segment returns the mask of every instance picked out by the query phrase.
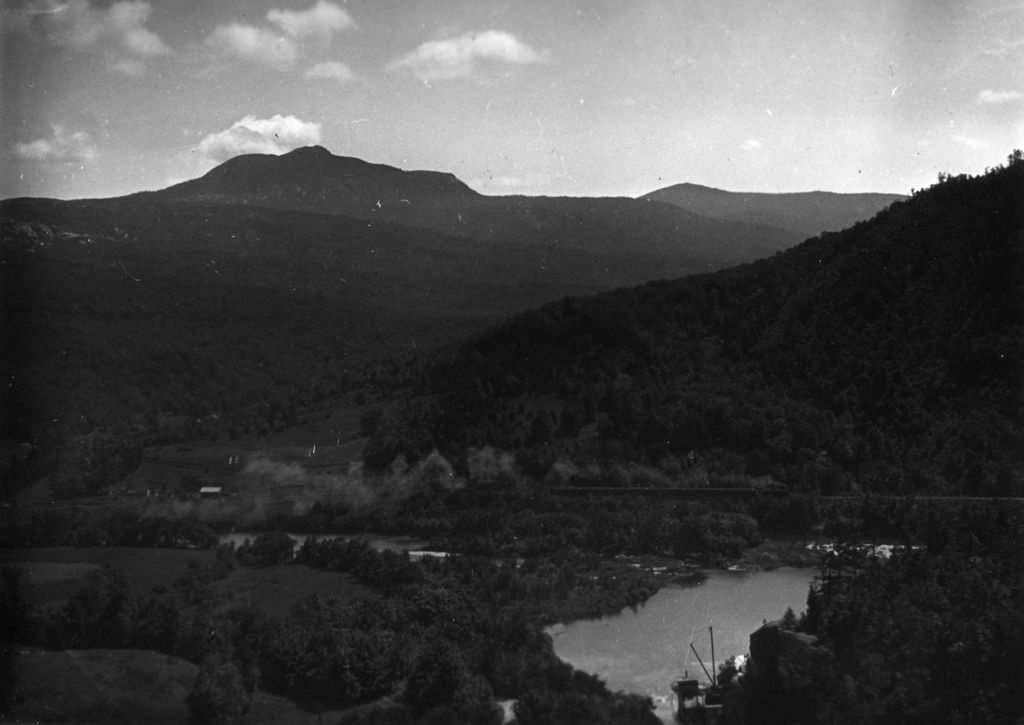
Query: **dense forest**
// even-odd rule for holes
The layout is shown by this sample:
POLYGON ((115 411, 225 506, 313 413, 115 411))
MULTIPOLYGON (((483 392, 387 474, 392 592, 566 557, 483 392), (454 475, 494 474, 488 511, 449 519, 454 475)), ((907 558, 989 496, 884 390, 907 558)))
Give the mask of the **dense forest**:
POLYGON ((807 612, 797 619, 790 611, 781 626, 798 631, 774 657, 753 658, 738 681, 730 679, 726 694, 730 722, 753 725, 894 723, 913 724, 1018 722, 1024 711, 1024 696, 1018 684, 1024 680, 1024 625, 1019 614, 1024 606, 1024 524, 1019 509, 989 503, 903 522, 920 544, 886 559, 870 556, 863 547, 843 546, 823 561, 809 596, 807 612))
MULTIPOLYGON (((553 295, 552 280, 531 280, 540 249, 486 244, 486 250, 438 233, 385 224, 371 225, 349 218, 287 211, 190 204, 54 202, 5 202, 1 226, 3 365, 15 381, 3 391, 5 436, 43 446, 48 436, 60 438, 118 427, 156 429, 159 415, 196 418, 214 413, 236 417, 260 403, 292 408, 349 387, 367 361, 421 345, 428 350, 553 295), (45 222, 14 221, 14 217, 42 218, 45 222)), ((542 253, 562 287, 593 290, 609 284, 598 271, 559 277, 563 270, 580 266, 572 254, 542 253)))
POLYGON ((436 448, 468 469, 472 453, 488 445, 514 452, 525 470, 564 484, 636 485, 628 463, 647 468, 640 486, 691 479, 698 485, 770 477, 795 489, 829 493, 848 491, 958 493, 984 495, 1024 494, 1024 433, 1021 416, 1022 296, 1024 273, 1024 164, 1016 151, 1005 166, 978 177, 940 177, 940 183, 842 232, 824 234, 770 258, 719 272, 557 302, 518 316, 462 345, 455 356, 426 369, 411 385, 402 412, 379 420, 365 460, 382 467, 400 454, 412 460, 436 448))

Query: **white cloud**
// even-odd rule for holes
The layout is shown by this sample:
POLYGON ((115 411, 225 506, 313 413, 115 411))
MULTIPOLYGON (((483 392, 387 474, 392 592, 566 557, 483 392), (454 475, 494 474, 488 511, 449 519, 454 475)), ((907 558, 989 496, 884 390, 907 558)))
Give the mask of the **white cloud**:
POLYGON ((281 154, 299 147, 318 144, 321 139, 321 123, 307 122, 291 115, 285 116, 277 114, 269 118, 257 118, 249 114, 227 129, 207 135, 197 144, 197 149, 203 157, 212 161, 222 161, 240 154, 250 153, 281 154))
POLYGON ((508 32, 496 30, 488 30, 478 33, 466 33, 458 37, 424 43, 412 51, 395 59, 388 64, 388 69, 407 71, 423 81, 458 79, 472 76, 482 61, 516 64, 540 63, 544 58, 533 49, 508 32))
POLYGON ((985 148, 989 145, 984 141, 977 138, 960 134, 954 134, 949 137, 954 141, 970 149, 980 149, 985 148))
POLYGON ((0 19, 4 28, 28 33, 39 36, 53 44, 81 48, 87 47, 97 42, 103 33, 103 12, 92 8, 87 0, 72 0, 65 2, 58 0, 31 0, 20 7, 2 9, 0 19))
POLYGON ((1024 99, 1024 94, 1019 91, 1011 90, 996 91, 991 89, 984 89, 978 95, 975 101, 979 104, 999 104, 1016 102, 1024 99))
POLYGON ((236 23, 217 26, 205 39, 207 45, 224 54, 234 56, 244 60, 255 61, 280 69, 287 69, 294 65, 299 53, 297 45, 289 38, 268 29, 236 23))
POLYGON ((5 11, 0 21, 7 27, 29 33, 55 45, 70 47, 81 50, 100 46, 111 59, 114 69, 131 68, 135 73, 144 68, 142 60, 171 54, 171 50, 157 33, 146 27, 153 9, 145 0, 121 0, 105 8, 93 7, 89 0, 31 0, 22 7, 5 11))
POLYGON ((111 67, 121 73, 132 76, 141 76, 145 74, 146 66, 144 62, 133 58, 122 58, 113 62, 111 67))
POLYGON ((305 77, 311 79, 317 79, 334 80, 344 84, 355 79, 355 75, 351 69, 344 63, 335 61, 320 62, 305 71, 305 77))
POLYGON ((314 37, 324 46, 328 45, 335 33, 355 27, 355 23, 346 10, 324 0, 320 0, 308 10, 298 11, 275 9, 269 10, 266 17, 269 25, 259 26, 235 22, 219 25, 205 37, 206 44, 222 54, 260 63, 282 70, 292 69, 298 58, 304 53, 306 41, 314 37))
POLYGON ((762 148, 763 144, 759 140, 755 138, 750 138, 741 143, 741 150, 749 152, 750 151, 754 151, 762 148))
POLYGON ((1011 53, 1015 53, 1018 49, 1024 48, 1024 37, 1011 40, 1001 39, 996 39, 994 47, 990 47, 982 51, 987 55, 1000 56, 1004 56, 1011 53))
POLYGON ((142 57, 151 57, 169 54, 170 50, 157 34, 145 27, 152 10, 148 2, 140 0, 131 0, 114 3, 107 12, 108 22, 124 48, 134 55, 142 57))
POLYGON ((346 10, 324 0, 319 0, 314 6, 304 11, 272 9, 267 13, 267 20, 278 27, 290 37, 301 38, 316 36, 323 42, 329 42, 334 33, 355 27, 355 22, 346 10))
POLYGON ((88 133, 80 131, 68 133, 61 124, 54 124, 52 128, 53 133, 50 137, 37 139, 26 143, 15 143, 12 148, 15 155, 22 160, 42 162, 73 162, 90 161, 97 158, 99 154, 88 133))

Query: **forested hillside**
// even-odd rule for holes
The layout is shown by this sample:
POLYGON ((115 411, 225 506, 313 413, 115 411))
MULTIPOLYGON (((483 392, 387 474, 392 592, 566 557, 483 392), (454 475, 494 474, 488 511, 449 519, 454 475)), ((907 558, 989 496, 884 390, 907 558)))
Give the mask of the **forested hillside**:
POLYGON ((517 451, 520 462, 539 475, 569 474, 574 483, 623 484, 622 478, 589 464, 628 461, 656 466, 671 480, 693 465, 715 477, 771 475, 792 487, 830 492, 850 490, 1000 494, 1023 493, 1021 402, 1022 318, 1024 165, 1016 151, 1007 166, 978 177, 955 176, 842 232, 825 234, 769 259, 716 273, 558 302, 521 315, 465 344, 453 359, 425 373, 403 415, 384 421, 367 451, 367 461, 383 465, 400 452, 413 457, 436 446, 457 457, 472 447, 492 445, 517 451))
POLYGON ((1024 678, 1024 621, 1020 616, 1024 592, 1024 570, 1020 555, 1024 534, 1020 509, 1016 505, 985 502, 904 521, 904 533, 921 544, 896 553, 887 560, 866 554, 863 547, 841 546, 836 556, 824 559, 809 594, 807 611, 798 619, 791 611, 777 626, 784 630, 796 627, 800 634, 782 634, 783 648, 774 650, 775 658, 762 656, 773 649, 752 647, 742 678, 727 681, 725 699, 731 721, 752 725, 901 723, 908 725, 1016 723, 1024 709, 1024 693, 1018 685, 1024 678))
POLYGON ((88 433, 95 429, 155 421, 161 413, 195 418, 213 413, 229 417, 260 403, 283 409, 344 389, 366 362, 396 353, 429 350, 567 292, 590 292, 611 286, 625 274, 641 279, 659 274, 664 261, 637 256, 631 260, 520 244, 476 243, 435 232, 390 224, 371 225, 346 217, 222 205, 24 200, 5 202, 0 227, 3 340, 2 361, 11 378, 2 393, 5 432, 16 440, 42 442, 47 434, 88 433))

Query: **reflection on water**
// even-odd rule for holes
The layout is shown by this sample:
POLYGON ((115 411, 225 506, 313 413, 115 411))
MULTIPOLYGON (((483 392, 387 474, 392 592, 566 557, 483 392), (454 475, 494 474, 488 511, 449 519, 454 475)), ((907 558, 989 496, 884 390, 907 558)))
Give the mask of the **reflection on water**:
POLYGON ((746 654, 749 648, 749 635, 767 620, 779 619, 789 606, 798 614, 805 608, 808 589, 815 570, 786 568, 768 572, 745 572, 711 571, 704 583, 685 587, 673 586, 661 590, 634 612, 628 609, 614 617, 555 626, 549 629, 557 656, 577 668, 600 676, 612 691, 620 690, 651 696, 657 706, 657 714, 666 722, 672 722, 671 682, 688 671, 690 676, 706 679, 699 663, 688 646, 691 640, 710 672, 711 652, 708 628, 714 626, 716 662, 720 665, 727 657, 746 654))

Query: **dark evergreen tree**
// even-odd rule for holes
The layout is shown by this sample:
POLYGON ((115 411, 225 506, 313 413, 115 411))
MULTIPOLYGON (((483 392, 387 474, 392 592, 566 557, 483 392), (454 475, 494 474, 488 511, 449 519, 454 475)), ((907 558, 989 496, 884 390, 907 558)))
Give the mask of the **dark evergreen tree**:
POLYGON ((198 725, 217 725, 241 722, 248 710, 252 692, 246 689, 241 673, 229 652, 223 647, 218 647, 206 655, 200 664, 199 671, 193 686, 186 699, 192 721, 198 725))

